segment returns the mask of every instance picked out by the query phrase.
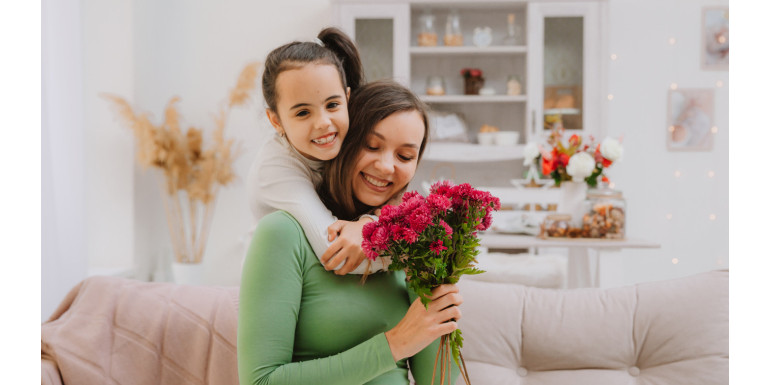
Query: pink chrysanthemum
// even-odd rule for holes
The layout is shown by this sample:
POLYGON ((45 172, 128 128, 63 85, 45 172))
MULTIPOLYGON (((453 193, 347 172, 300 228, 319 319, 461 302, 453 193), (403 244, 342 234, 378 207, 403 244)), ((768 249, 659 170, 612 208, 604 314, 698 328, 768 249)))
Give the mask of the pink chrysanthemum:
POLYGON ((451 227, 443 219, 439 221, 439 225, 443 227, 447 235, 447 236, 451 238, 453 231, 451 227))

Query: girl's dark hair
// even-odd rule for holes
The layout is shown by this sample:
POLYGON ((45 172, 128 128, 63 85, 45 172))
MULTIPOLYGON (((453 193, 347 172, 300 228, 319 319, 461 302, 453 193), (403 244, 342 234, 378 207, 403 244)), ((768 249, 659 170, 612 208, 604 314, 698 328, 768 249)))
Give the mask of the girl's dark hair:
POLYGON ((276 81, 280 73, 287 70, 300 68, 308 63, 327 64, 335 66, 339 74, 344 89, 350 86, 351 92, 357 89, 365 82, 363 68, 358 50, 352 40, 342 31, 333 27, 323 29, 318 35, 318 39, 323 43, 323 47, 316 42, 292 42, 279 47, 270 52, 265 61, 262 83, 263 97, 269 109, 276 111, 278 96, 276 92, 276 81))
POLYGON ((338 156, 324 165, 322 182, 317 189, 319 195, 326 206, 338 218, 344 220, 352 220, 374 209, 357 200, 354 196, 352 190, 353 169, 360 153, 366 145, 366 141, 378 123, 394 113, 408 111, 416 111, 421 115, 425 129, 417 160, 418 164, 425 149, 429 134, 428 107, 415 95, 407 88, 393 81, 383 80, 369 83, 362 86, 356 91, 351 93, 348 109, 350 117, 350 129, 342 145, 338 156))

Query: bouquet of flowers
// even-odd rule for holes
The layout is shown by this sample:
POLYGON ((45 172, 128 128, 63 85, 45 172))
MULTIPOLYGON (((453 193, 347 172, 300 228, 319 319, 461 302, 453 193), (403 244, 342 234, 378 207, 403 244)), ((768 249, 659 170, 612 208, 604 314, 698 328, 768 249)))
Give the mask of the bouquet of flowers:
POLYGON ((603 171, 622 157, 623 149, 620 141, 613 138, 606 138, 599 144, 595 144, 591 135, 586 142, 580 135, 574 134, 568 139, 567 143, 563 143, 564 128, 553 129, 547 140, 550 149, 546 149, 533 143, 528 144, 524 151, 524 165, 533 168, 539 164, 542 175, 551 177, 557 186, 564 181, 585 181, 589 187, 596 187, 599 181, 610 183, 603 171))
MULTIPOLYGON (((367 224, 363 230, 363 248, 368 258, 373 260, 380 256, 390 256, 393 260, 388 270, 405 270, 409 287, 420 297, 422 303, 427 307, 432 289, 442 284, 455 284, 463 274, 478 274, 484 272, 475 266, 479 243, 477 232, 488 229, 491 224, 493 211, 500 209, 500 200, 487 192, 474 189, 468 184, 453 185, 445 180, 431 185, 429 196, 425 197, 416 192, 405 193, 399 206, 387 205, 383 207, 378 221, 367 224)), ((460 365, 462 340, 460 329, 442 337, 436 362, 441 361, 441 374, 449 369, 448 361, 450 352, 468 384, 467 369, 460 365)))

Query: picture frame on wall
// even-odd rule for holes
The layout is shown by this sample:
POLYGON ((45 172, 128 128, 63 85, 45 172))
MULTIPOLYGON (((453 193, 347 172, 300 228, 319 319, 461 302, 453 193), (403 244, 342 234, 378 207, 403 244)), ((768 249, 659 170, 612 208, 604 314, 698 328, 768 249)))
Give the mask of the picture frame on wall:
POLYGON ((668 98, 667 127, 667 149, 673 151, 709 151, 713 148, 714 94, 714 89, 678 89, 669 91, 668 98))
POLYGON ((729 11, 728 7, 704 7, 702 12, 701 45, 701 68, 704 70, 729 70, 729 11))

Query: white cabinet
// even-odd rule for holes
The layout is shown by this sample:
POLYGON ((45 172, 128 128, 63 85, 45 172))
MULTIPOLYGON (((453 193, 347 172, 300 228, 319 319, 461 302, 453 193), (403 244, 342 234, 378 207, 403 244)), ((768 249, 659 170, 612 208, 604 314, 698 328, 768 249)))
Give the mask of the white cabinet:
MULTIPOLYGON (((523 145, 535 135, 543 135, 546 126, 560 121, 567 129, 598 136, 604 133, 606 94, 606 41, 605 1, 452 1, 410 0, 374 2, 359 0, 341 0, 334 3, 337 24, 355 39, 361 50, 366 74, 370 80, 391 77, 408 86, 435 110, 456 113, 463 117, 468 127, 470 143, 431 143, 424 159, 429 162, 497 162, 506 161, 513 165, 509 170, 520 169, 523 145), (476 145, 476 136, 483 125, 495 126, 501 130, 519 132, 519 144, 505 148, 476 145), (493 95, 465 95, 461 70, 465 68, 478 68, 483 72, 484 86, 494 91, 493 95), (445 27, 450 15, 458 15, 463 44, 459 46, 444 45, 445 27), (420 45, 420 35, 424 30, 426 15, 433 21, 435 47, 420 45), (490 44, 481 46, 474 45, 474 29, 489 27, 491 34, 490 44), (428 95, 429 77, 443 79, 444 95, 428 95), (511 76, 517 76, 522 87, 519 95, 508 95, 507 82, 511 76)), ((513 172, 511 177, 521 177, 513 172)))
POLYGON ((604 135, 605 107, 607 102, 606 77, 606 64, 609 59, 606 49, 606 23, 603 18, 605 2, 580 1, 576 2, 531 2, 528 7, 528 44, 530 48, 528 58, 528 76, 532 85, 529 92, 532 130, 534 134, 542 134, 545 127, 551 127, 553 122, 560 119, 567 132, 591 134, 597 137, 604 135))

